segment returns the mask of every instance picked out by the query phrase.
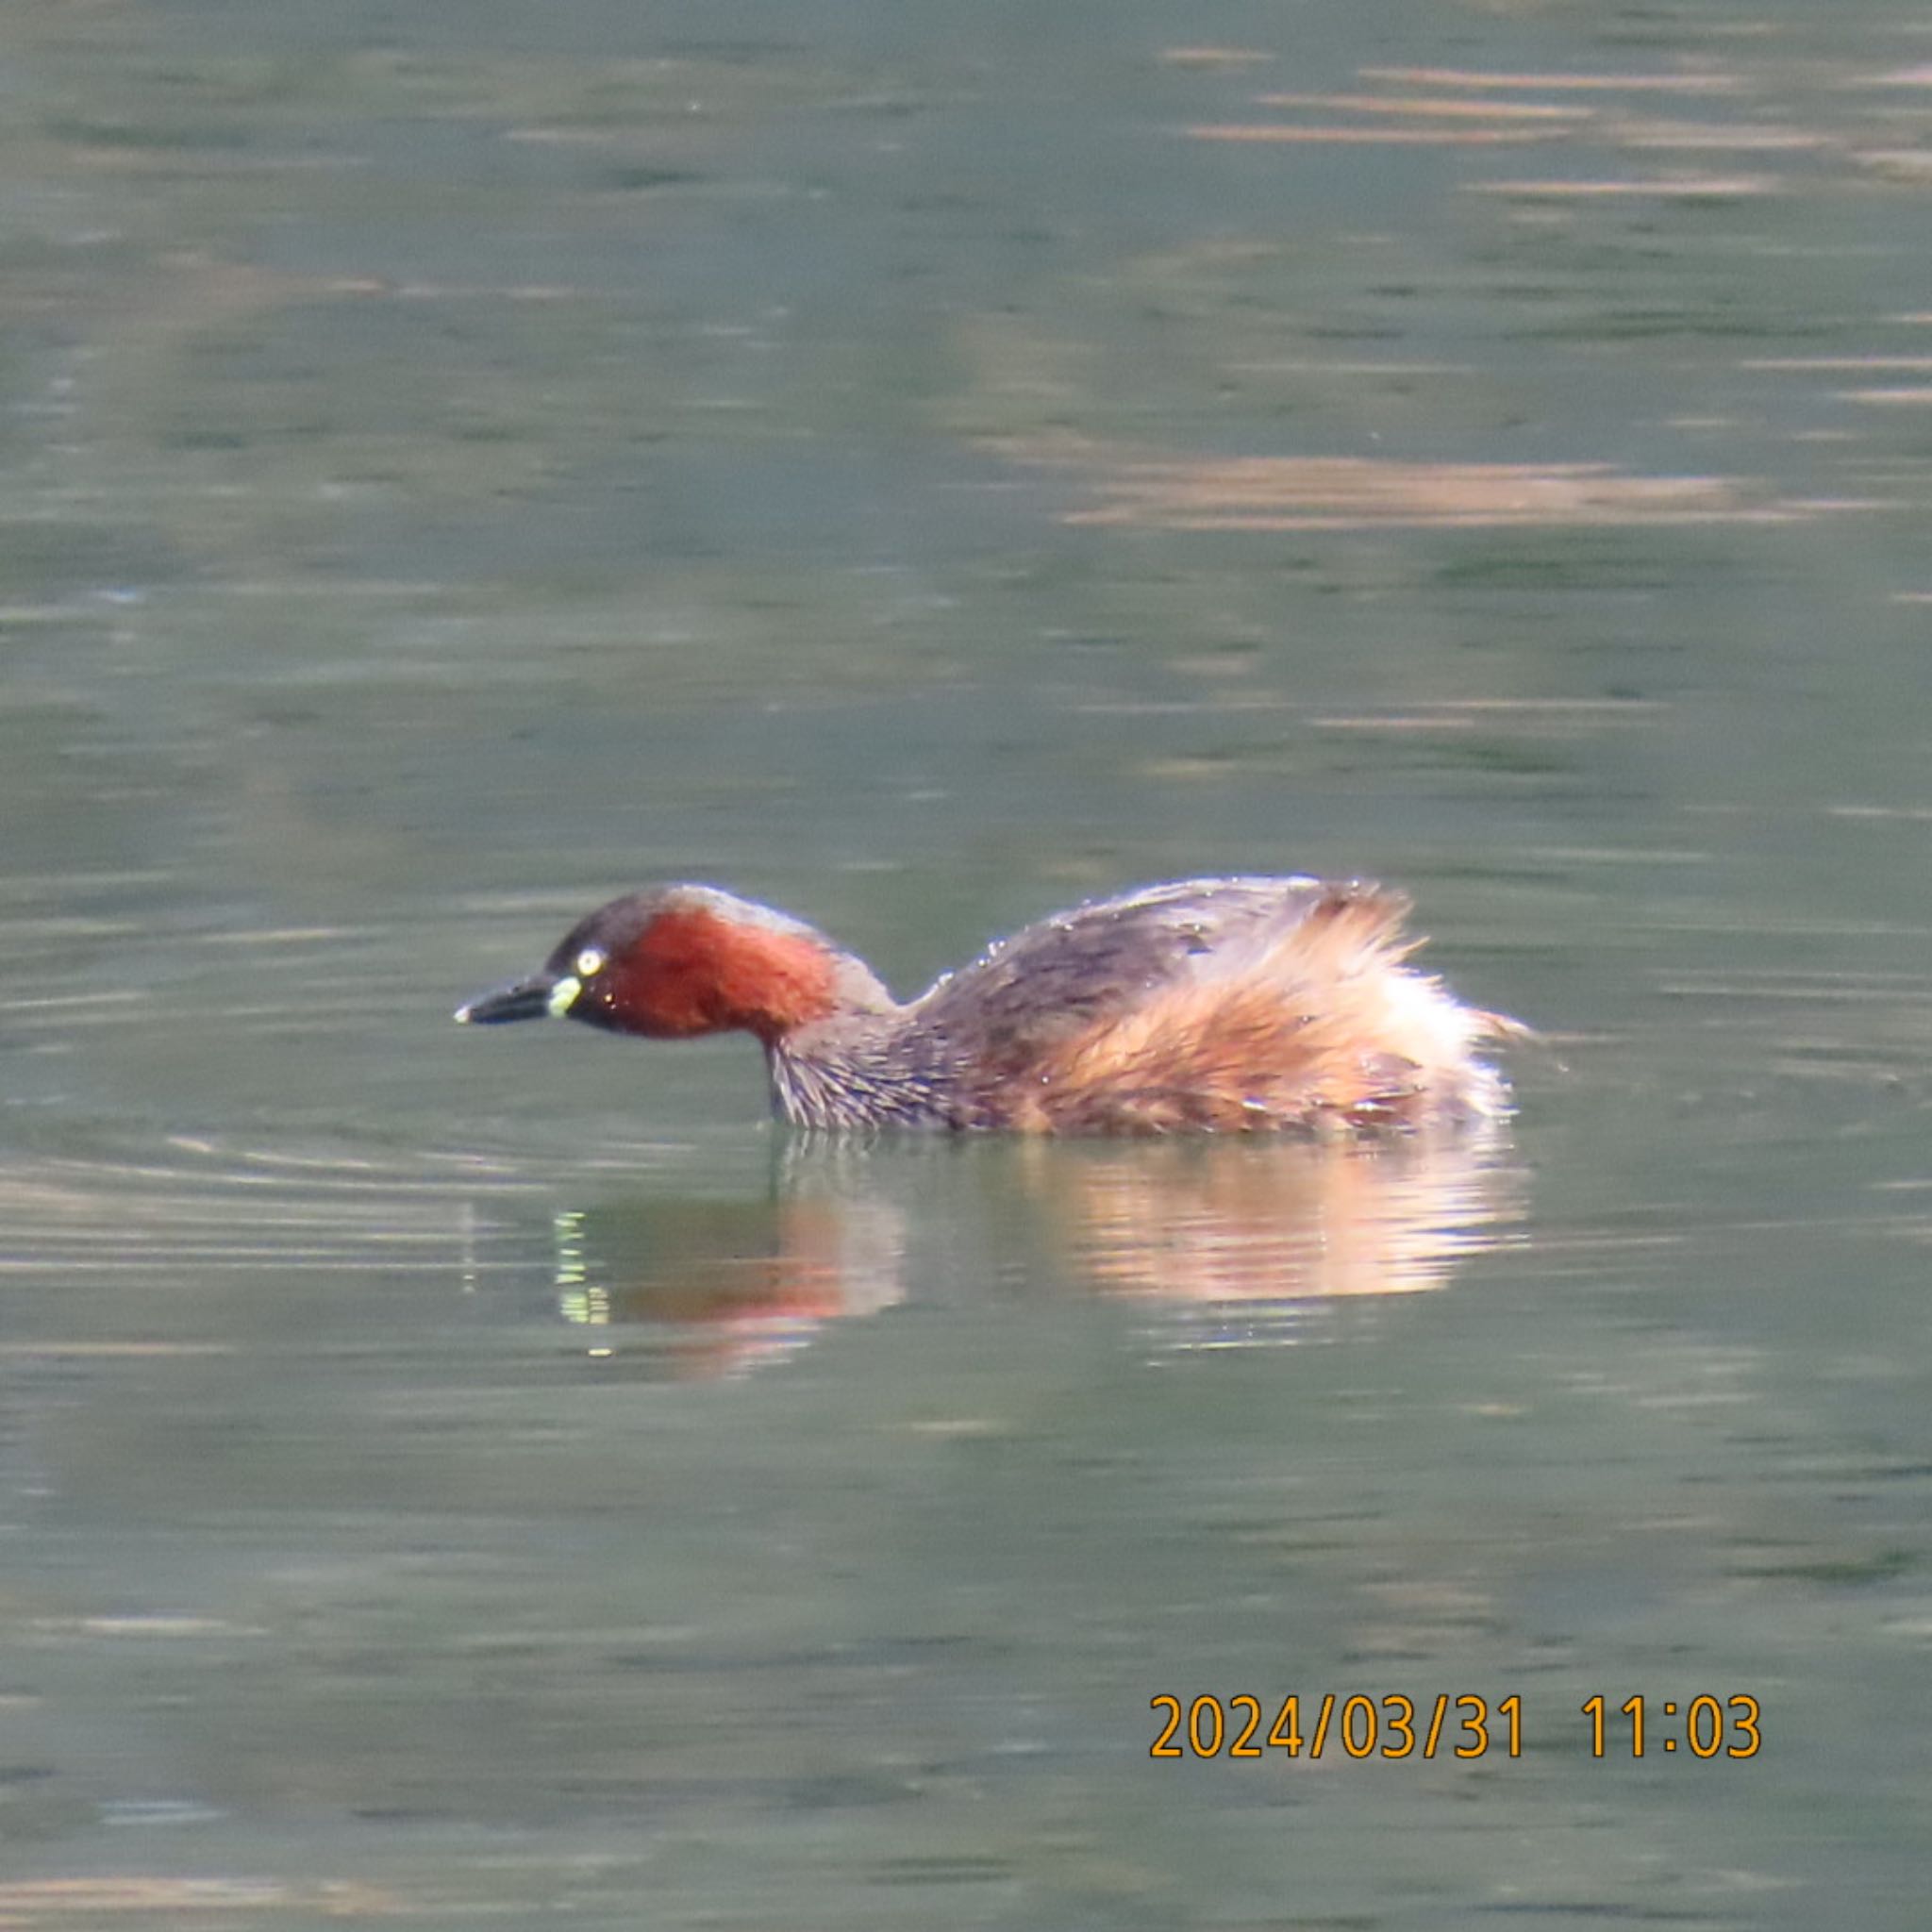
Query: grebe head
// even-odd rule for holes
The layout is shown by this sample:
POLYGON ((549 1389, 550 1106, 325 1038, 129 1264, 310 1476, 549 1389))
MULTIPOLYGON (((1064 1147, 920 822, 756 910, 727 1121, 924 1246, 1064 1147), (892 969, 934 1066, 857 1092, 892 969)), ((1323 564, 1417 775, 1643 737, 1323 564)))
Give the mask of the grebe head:
POLYGON ((496 1024, 544 1017, 571 1018, 608 1030, 660 1039, 679 1039, 729 1030, 748 1030, 769 1045, 799 1027, 843 1013, 889 1012, 891 997, 868 969, 812 927, 783 913, 706 886, 680 883, 613 899, 578 922, 553 951, 541 972, 469 1002, 453 1016, 461 1024, 496 1024))

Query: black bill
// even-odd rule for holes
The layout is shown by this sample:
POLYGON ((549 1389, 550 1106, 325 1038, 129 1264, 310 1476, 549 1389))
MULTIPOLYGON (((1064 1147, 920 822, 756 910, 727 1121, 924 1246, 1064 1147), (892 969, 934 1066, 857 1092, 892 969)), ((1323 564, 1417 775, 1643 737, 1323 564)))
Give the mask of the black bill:
POLYGON ((453 1017, 460 1024, 491 1024, 549 1017, 556 982, 546 974, 507 985, 472 1000, 458 1009, 453 1017))

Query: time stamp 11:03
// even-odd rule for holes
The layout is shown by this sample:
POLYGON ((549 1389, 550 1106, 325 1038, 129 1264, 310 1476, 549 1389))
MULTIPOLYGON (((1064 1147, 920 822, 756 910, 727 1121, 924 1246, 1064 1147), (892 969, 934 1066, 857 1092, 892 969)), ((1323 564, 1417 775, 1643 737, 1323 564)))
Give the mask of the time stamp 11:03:
MULTIPOLYGON (((1149 1707, 1161 1721, 1148 1755, 1158 1760, 1219 1757, 1253 1761, 1274 1755, 1319 1759, 1326 1756, 1473 1759, 1522 1756, 1525 1705, 1519 1693, 1493 1700, 1479 1695, 1441 1693, 1419 1702, 1400 1693, 1339 1695, 1329 1692, 1313 1697, 1290 1694, 1275 1707, 1251 1695, 1154 1696, 1149 1707)), ((1756 1696, 1698 1694, 1680 1701, 1631 1696, 1617 1706, 1600 1692, 1578 1706, 1577 1732, 1592 1757, 1682 1755, 1698 1760, 1752 1758, 1761 1749, 1761 1709, 1756 1696)))

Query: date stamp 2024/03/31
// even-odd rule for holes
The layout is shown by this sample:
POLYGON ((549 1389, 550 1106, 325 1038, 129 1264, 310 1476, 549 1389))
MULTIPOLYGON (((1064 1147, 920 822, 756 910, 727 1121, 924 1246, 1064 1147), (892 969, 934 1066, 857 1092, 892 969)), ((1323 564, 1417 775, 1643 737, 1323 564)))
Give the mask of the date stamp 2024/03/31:
MULTIPOLYGON (((1148 1754, 1157 1760, 1205 1759, 1262 1760, 1272 1754, 1320 1760, 1337 1749, 1347 1757, 1479 1759, 1495 1753, 1514 1759, 1522 1755, 1524 1708, 1520 1693, 1492 1701, 1480 1695, 1441 1693, 1420 1703, 1401 1693, 1339 1695, 1330 1691, 1316 1698, 1289 1694, 1266 1722, 1267 1704, 1253 1695, 1179 1697, 1166 1692, 1150 1698, 1150 1709, 1165 1718, 1148 1754)), ((1761 1749, 1761 1707, 1756 1696, 1699 1694, 1681 1702, 1633 1696, 1614 1707, 1599 1692, 1579 1706, 1582 1738, 1594 1758, 1627 1754, 1634 1758, 1679 1753, 1702 1761, 1752 1758, 1761 1749)))

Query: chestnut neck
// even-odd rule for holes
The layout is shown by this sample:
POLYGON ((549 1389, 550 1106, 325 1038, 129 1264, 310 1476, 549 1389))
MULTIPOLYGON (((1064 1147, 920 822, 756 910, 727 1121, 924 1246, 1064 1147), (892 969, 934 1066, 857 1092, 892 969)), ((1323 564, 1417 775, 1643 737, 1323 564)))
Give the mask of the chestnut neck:
POLYGON ((806 1027, 841 1015, 879 1010, 872 992, 884 993, 868 971, 808 928, 736 918, 706 906, 673 907, 658 913, 611 970, 609 1018, 619 1028, 659 1038, 684 1038, 728 1030, 748 1030, 770 1048, 806 1027))

